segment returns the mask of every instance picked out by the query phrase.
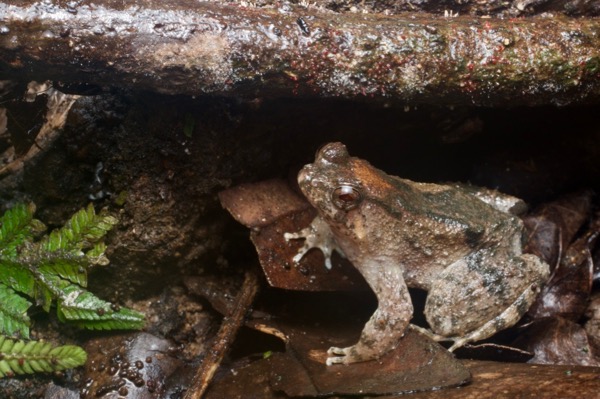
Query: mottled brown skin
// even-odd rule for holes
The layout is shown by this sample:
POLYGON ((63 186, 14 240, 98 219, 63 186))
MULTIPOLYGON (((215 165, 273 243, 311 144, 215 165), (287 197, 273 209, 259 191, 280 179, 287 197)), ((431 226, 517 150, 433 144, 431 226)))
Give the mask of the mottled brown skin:
MULTIPOLYGON (((439 340, 447 339, 455 341, 451 351, 467 342, 483 339, 515 323, 531 304, 540 286, 549 276, 548 266, 534 256, 521 253, 522 222, 517 217, 499 210, 458 186, 418 183, 388 175, 363 160, 350 156, 342 143, 330 143, 320 150, 313 164, 306 165, 298 175, 299 187, 330 228, 332 239, 365 278, 377 296, 378 308, 366 324, 358 342, 349 348, 330 348, 327 364, 359 362, 378 358, 395 347, 403 335, 412 317, 413 309, 407 287, 421 288, 429 292, 424 312, 432 330, 429 334, 439 340)), ((291 238, 303 237, 302 231, 291 238)))

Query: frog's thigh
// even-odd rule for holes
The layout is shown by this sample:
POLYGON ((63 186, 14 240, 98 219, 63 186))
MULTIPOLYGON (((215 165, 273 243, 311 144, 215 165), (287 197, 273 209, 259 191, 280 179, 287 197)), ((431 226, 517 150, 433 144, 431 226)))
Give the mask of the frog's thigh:
POLYGON ((482 340, 491 336, 498 332, 515 324, 524 314, 534 301, 539 291, 539 285, 535 282, 530 284, 514 302, 499 315, 489 321, 470 333, 466 335, 453 338, 454 343, 449 349, 451 352, 467 343, 482 340))
MULTIPOLYGON (((444 270, 432 285, 428 295, 425 307, 425 315, 432 330, 439 335, 450 337, 458 337, 467 335, 497 317, 517 301, 522 294, 527 290, 533 281, 528 271, 527 262, 519 257, 514 258, 504 257, 494 257, 490 251, 482 250, 466 257, 456 262, 444 270)), ((518 310, 521 315, 527 310, 525 302, 518 310)))

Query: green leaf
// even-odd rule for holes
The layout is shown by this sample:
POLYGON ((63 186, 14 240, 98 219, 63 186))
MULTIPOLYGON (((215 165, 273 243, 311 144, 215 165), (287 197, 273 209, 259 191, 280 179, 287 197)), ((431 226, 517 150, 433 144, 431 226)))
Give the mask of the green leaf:
POLYGON ((66 345, 53 348, 48 354, 55 360, 58 370, 68 369, 84 365, 87 359, 87 355, 85 351, 81 348, 77 346, 70 345, 66 345))
POLYGON ((27 311, 31 304, 28 300, 20 296, 12 289, 4 284, 0 283, 0 334, 11 335, 17 333, 22 337, 29 337, 29 332, 30 320, 27 314, 27 311))
POLYGON ((32 218, 36 207, 32 204, 19 204, 7 211, 0 219, 0 256, 9 258, 17 256, 17 248, 25 241, 31 238, 33 233, 39 231, 43 231, 46 227, 39 221, 32 218))
POLYGON ((83 349, 77 346, 69 345, 54 347, 49 342, 16 340, 0 336, 0 378, 17 374, 30 374, 36 372, 55 372, 84 365, 87 359, 87 355, 83 349))
POLYGON ((27 268, 27 264, 21 263, 17 260, 13 260, 3 259, 0 255, 0 281, 14 290, 31 297, 34 296, 35 278, 33 273, 27 268))
POLYGON ((61 296, 63 288, 69 285, 68 281, 63 280, 58 276, 52 273, 48 273, 44 268, 36 268, 34 271, 36 279, 36 282, 34 298, 37 305, 42 307, 47 312, 49 312, 54 299, 61 296))
POLYGON ((143 328, 145 323, 144 320, 144 315, 131 309, 123 308, 119 313, 107 314, 98 320, 87 320, 83 319, 73 320, 64 320, 63 322, 79 328, 90 330, 128 330, 134 329, 138 330, 143 328))
POLYGON ((45 230, 45 225, 33 218, 35 207, 31 204, 16 206, 0 217, 0 377, 27 373, 56 371, 81 365, 85 360, 85 353, 80 347, 66 346, 54 348, 49 344, 35 341, 26 342, 12 339, 7 336, 16 334, 28 338, 30 322, 27 312, 32 303, 36 303, 48 312, 56 302, 58 320, 83 328, 94 329, 138 329, 143 327, 145 315, 130 309, 117 307, 85 290, 88 282, 88 269, 93 265, 104 265, 109 262, 105 254, 106 246, 102 241, 107 232, 117 223, 117 219, 105 213, 96 214, 92 205, 79 211, 61 228, 53 231, 37 241, 38 233, 45 230))
POLYGON ((91 329, 109 330, 116 329, 138 329, 143 327, 144 321, 144 315, 131 309, 116 307, 109 302, 100 299, 88 291, 83 290, 73 285, 62 290, 66 295, 59 300, 57 308, 57 313, 61 321, 67 321, 80 327, 91 329))
POLYGON ((38 273, 51 274, 79 285, 83 287, 87 287, 87 263, 85 257, 74 257, 50 256, 47 258, 39 260, 38 273))
POLYGON ((41 241, 40 246, 46 251, 64 251, 78 255, 82 255, 82 248, 88 247, 99 241, 118 221, 114 216, 103 214, 96 214, 93 205, 91 204, 86 208, 81 210, 74 214, 68 222, 60 229, 52 231, 49 236, 41 241))
POLYGON ((109 261, 105 254, 106 246, 103 242, 97 242, 93 247, 93 248, 88 251, 85 255, 91 264, 96 265, 104 266, 109 264, 109 261))

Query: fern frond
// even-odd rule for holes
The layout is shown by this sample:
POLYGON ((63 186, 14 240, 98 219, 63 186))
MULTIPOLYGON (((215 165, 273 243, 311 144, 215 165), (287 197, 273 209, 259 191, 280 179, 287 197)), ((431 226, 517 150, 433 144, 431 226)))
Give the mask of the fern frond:
MULTIPOLYGON (((106 246, 101 239, 117 223, 117 219, 105 213, 96 214, 92 205, 78 212, 61 228, 53 231, 36 242, 36 233, 46 228, 42 223, 33 218, 35 207, 31 204, 17 206, 5 213, 0 219, 0 334, 10 335, 17 334, 27 339, 29 333, 30 320, 26 312, 33 302, 39 305, 48 313, 56 302, 58 319, 79 327, 93 329, 138 329, 143 327, 144 315, 133 310, 115 307, 109 302, 101 300, 84 289, 87 285, 87 273, 90 266, 108 264, 108 259, 105 254, 106 246)), ((0 363, 0 373, 9 371, 14 373, 31 372, 20 363, 0 363)), ((35 359, 27 363, 31 370, 44 370, 35 359)))
POLYGON ((53 256, 54 254, 44 259, 40 259, 38 262, 38 273, 51 274, 57 276, 63 279, 79 285, 83 287, 87 287, 87 261, 84 257, 62 256, 53 256))
POLYGON ((122 311, 111 316, 111 319, 107 320, 84 320, 82 319, 74 321, 66 321, 65 323, 87 330, 104 330, 108 331, 113 330, 133 330, 131 329, 139 330, 143 328, 145 323, 143 317, 140 313, 127 309, 123 309, 122 311))
POLYGON ((105 256, 106 246, 103 242, 97 242, 85 255, 89 262, 93 265, 105 266, 109 264, 109 259, 105 256))
POLYGON ((58 251, 64 251, 78 255, 82 255, 82 249, 90 246, 101 239, 118 221, 115 217, 105 214, 96 214, 93 205, 91 204, 86 208, 81 210, 74 214, 64 227, 53 231, 45 238, 40 242, 40 246, 43 250, 51 252, 58 251))
POLYGON ((31 341, 27 342, 10 338, 6 335, 29 336, 30 321, 27 312, 33 301, 49 312, 53 303, 57 303, 57 313, 59 320, 80 327, 92 329, 138 329, 143 326, 144 318, 142 314, 130 309, 117 307, 96 297, 84 289, 87 285, 87 271, 91 265, 106 265, 109 261, 105 254, 106 246, 101 239, 117 223, 117 219, 107 214, 96 214, 92 205, 76 213, 62 228, 55 230, 36 242, 37 233, 45 230, 44 224, 33 218, 35 207, 31 205, 17 205, 0 217, 0 377, 39 372, 52 372, 80 366, 85 363, 87 355, 82 348, 70 345, 54 347, 50 343, 31 341))
POLYGON ((0 282, 10 287, 14 290, 23 294, 30 296, 34 296, 35 279, 33 273, 21 262, 14 260, 4 259, 0 255, 0 282))
POLYGON ((0 219, 0 254, 4 257, 16 257, 18 246, 31 237, 33 233, 40 230, 43 231, 46 227, 39 221, 32 218, 36 207, 32 204, 19 204, 5 212, 0 219))
POLYGON ((54 372, 76 367, 83 365, 87 359, 87 355, 82 348, 75 346, 69 345, 53 347, 50 343, 38 341, 28 341, 16 340, 0 336, 0 378, 17 374, 28 374, 36 372, 54 372))
POLYGON ((143 327, 144 319, 144 315, 131 309, 123 308, 116 308, 111 303, 100 299, 91 293, 72 285, 63 289, 65 295, 58 300, 57 313, 59 320, 71 323, 84 328, 101 330, 124 329, 138 329, 143 327))
POLYGON ((0 283, 0 334, 11 335, 17 333, 22 337, 29 337, 29 332, 30 320, 27 311, 31 304, 28 300, 20 296, 12 289, 4 284, 0 283))
POLYGON ((57 275, 50 273, 45 273, 43 268, 36 268, 34 271, 36 280, 35 291, 33 296, 37 305, 42 307, 44 311, 49 312, 54 299, 60 296, 62 292, 62 289, 70 284, 69 282, 62 279, 57 275))

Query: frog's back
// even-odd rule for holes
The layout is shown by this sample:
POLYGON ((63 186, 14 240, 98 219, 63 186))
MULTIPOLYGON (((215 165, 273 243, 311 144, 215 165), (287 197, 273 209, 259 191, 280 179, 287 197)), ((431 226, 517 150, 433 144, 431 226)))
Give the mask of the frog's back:
POLYGON ((493 230, 501 225, 514 224, 519 227, 518 218, 501 211, 486 203, 467 191, 456 187, 442 184, 419 183, 393 176, 389 176, 390 181, 396 188, 393 193, 397 198, 393 200, 389 198, 385 200, 396 208, 394 212, 406 214, 422 220, 426 220, 436 225, 444 225, 451 231, 463 232, 470 231, 474 234, 493 230))

